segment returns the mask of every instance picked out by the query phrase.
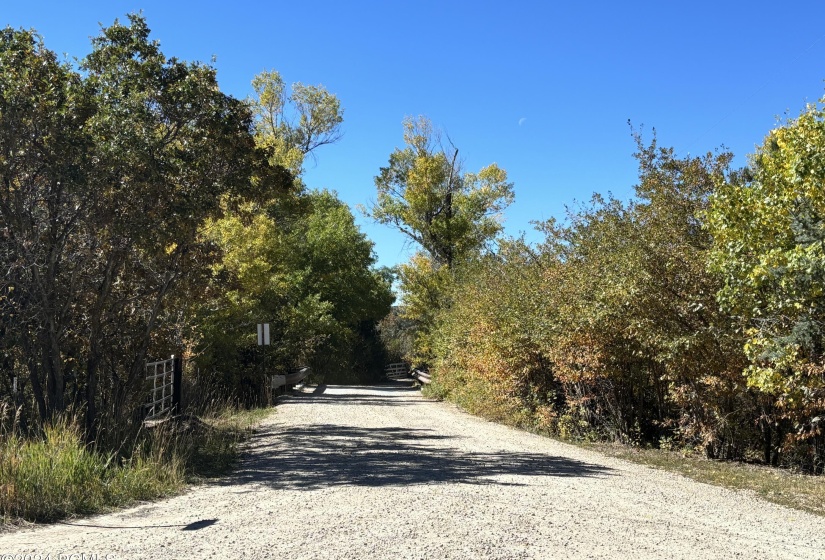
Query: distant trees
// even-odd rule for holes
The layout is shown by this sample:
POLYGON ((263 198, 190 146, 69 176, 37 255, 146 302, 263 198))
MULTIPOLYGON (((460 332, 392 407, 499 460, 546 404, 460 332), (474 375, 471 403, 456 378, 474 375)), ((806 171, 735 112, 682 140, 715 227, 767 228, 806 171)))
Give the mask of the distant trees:
POLYGON ((266 71, 253 79, 254 97, 248 101, 254 112, 254 136, 258 148, 267 152, 270 164, 288 169, 293 173, 289 189, 270 191, 267 197, 230 209, 223 218, 204 224, 201 235, 219 248, 224 258, 216 264, 207 302, 193 309, 196 360, 203 375, 248 400, 260 398, 264 374, 281 373, 299 365, 311 365, 318 379, 345 381, 366 381, 382 369, 382 352, 375 324, 388 313, 393 300, 388 274, 374 269, 373 245, 358 229, 349 208, 329 191, 307 191, 300 178, 305 157, 314 155, 316 149, 339 139, 343 113, 338 99, 321 86, 294 84, 290 94, 278 72, 266 71), (256 342, 256 323, 270 323, 272 342, 265 369, 256 342))
POLYGON ((419 246, 420 250, 410 262, 399 267, 401 289, 404 294, 404 316, 414 321, 418 330, 415 362, 425 363, 430 353, 427 337, 433 323, 434 313, 445 304, 446 287, 451 283, 452 269, 474 257, 501 231, 500 214, 514 199, 512 184, 508 182, 506 172, 495 164, 489 165, 476 174, 462 171, 457 148, 443 146, 440 135, 429 120, 424 117, 404 119, 404 148, 395 150, 390 156, 388 166, 381 169, 375 180, 377 199, 368 214, 379 223, 388 224, 402 232, 419 246))

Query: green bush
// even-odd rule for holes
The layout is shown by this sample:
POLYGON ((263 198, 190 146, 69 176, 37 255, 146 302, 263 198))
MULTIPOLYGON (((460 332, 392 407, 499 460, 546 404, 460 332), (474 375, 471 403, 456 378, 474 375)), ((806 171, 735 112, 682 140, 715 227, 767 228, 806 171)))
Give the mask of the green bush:
POLYGON ((52 521, 76 514, 87 514, 104 511, 138 501, 149 500, 179 492, 193 477, 212 476, 223 474, 236 458, 238 443, 248 434, 250 426, 267 413, 266 409, 244 411, 222 404, 213 406, 201 417, 185 417, 142 432, 132 446, 130 454, 102 453, 84 442, 79 424, 71 418, 62 418, 46 426, 39 437, 23 437, 12 429, 0 435, 0 516, 5 524, 20 520, 35 521, 52 521))

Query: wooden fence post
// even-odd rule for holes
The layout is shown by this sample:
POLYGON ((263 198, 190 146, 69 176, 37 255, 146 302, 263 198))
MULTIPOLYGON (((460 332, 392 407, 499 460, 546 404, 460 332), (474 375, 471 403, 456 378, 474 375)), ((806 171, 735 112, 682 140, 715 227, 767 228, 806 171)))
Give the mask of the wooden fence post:
POLYGON ((171 414, 175 415, 180 413, 182 370, 183 372, 182 363, 182 357, 179 355, 174 357, 173 367, 172 390, 172 395, 171 414))

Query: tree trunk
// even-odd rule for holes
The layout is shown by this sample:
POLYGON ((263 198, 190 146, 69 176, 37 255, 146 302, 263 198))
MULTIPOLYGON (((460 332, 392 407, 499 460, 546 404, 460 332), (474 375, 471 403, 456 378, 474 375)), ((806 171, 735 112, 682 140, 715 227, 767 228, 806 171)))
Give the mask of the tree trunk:
POLYGON ((103 355, 102 342, 102 316, 111 292, 116 271, 122 261, 119 254, 115 254, 108 259, 103 281, 98 290, 98 296, 90 318, 89 355, 86 366, 86 411, 85 434, 87 442, 91 443, 95 438, 97 430, 97 404, 99 380, 99 367, 103 355))

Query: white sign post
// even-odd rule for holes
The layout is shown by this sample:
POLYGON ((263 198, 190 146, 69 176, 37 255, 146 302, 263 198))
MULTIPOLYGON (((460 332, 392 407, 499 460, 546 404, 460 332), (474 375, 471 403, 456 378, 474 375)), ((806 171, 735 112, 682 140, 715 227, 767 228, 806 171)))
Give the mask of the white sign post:
MULTIPOLYGON (((262 324, 257 324, 257 340, 258 346, 266 346, 270 345, 270 326, 267 322, 262 324)), ((263 363, 265 360, 265 355, 262 355, 262 366, 264 366, 264 375, 266 375, 265 364, 263 363)), ((264 378, 268 379, 268 375, 264 378)))
POLYGON ((263 324, 257 324, 258 342, 257 342, 259 346, 264 345, 270 345, 270 331, 268 322, 263 324))

